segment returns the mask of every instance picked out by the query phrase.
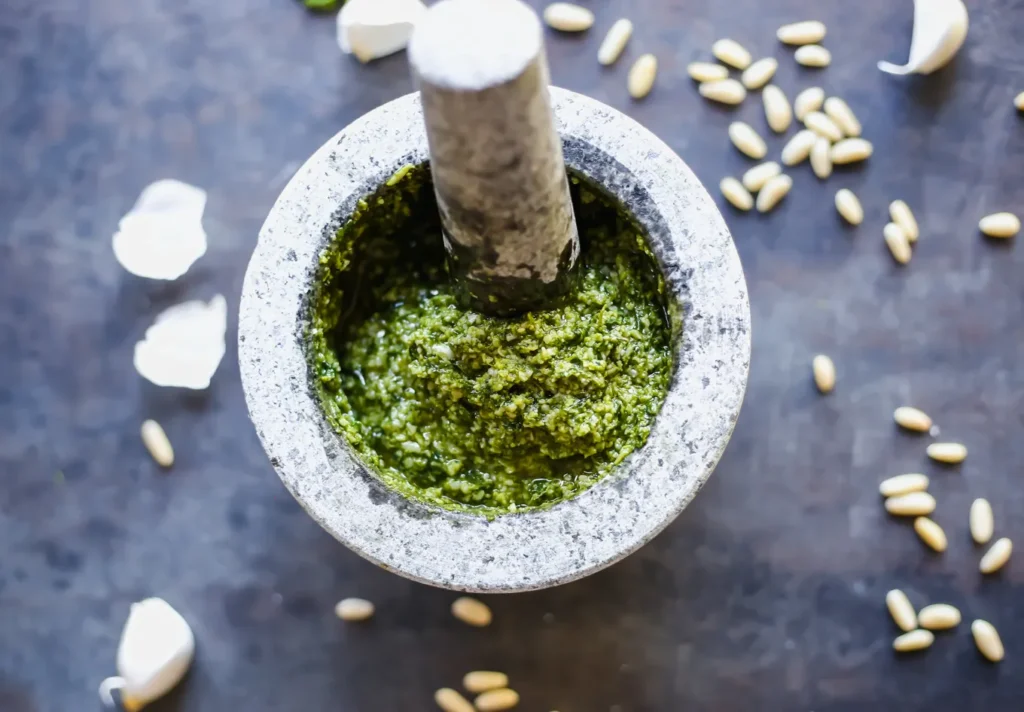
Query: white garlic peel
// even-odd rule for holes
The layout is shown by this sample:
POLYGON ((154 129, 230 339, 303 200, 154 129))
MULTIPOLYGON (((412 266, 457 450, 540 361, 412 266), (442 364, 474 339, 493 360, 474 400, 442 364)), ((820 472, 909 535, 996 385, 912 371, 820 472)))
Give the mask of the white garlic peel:
POLYGON ((124 682, 121 694, 127 709, 137 709, 165 695, 184 677, 194 657, 195 643, 192 631, 185 619, 172 607, 161 598, 150 598, 133 604, 122 634, 117 654, 117 672, 124 682))
POLYGON ((121 218, 117 232, 113 235, 112 246, 117 261, 128 271, 138 276, 151 279, 174 280, 184 274, 196 260, 206 253, 207 237, 201 223, 207 197, 206 192, 200 188, 172 179, 162 179, 151 184, 143 190, 132 209, 121 218))
POLYGON ((337 42, 342 52, 355 55, 363 63, 398 52, 405 48, 412 33, 413 28, 427 8, 421 0, 349 0, 343 6, 337 17, 337 42))
POLYGON ((169 308, 160 314, 153 325, 147 329, 144 340, 135 344, 134 365, 139 374, 158 386, 206 389, 224 354, 227 311, 225 298, 218 294, 208 304, 200 300, 186 302, 169 308))
POLYGON ((947 64, 961 47, 966 37, 969 22, 967 10, 962 0, 915 0, 914 25, 908 62, 904 65, 896 65, 886 61, 878 62, 878 68, 882 71, 893 75, 920 74, 929 74, 947 64))

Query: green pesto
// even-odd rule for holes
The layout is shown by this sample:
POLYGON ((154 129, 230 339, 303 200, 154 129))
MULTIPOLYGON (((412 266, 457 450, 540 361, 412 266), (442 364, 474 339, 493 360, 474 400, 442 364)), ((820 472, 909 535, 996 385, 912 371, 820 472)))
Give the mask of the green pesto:
POLYGON ((550 309, 508 319, 492 318, 461 307, 447 275, 441 232, 428 168, 405 166, 358 207, 320 258, 320 273, 311 303, 310 356, 318 394, 329 422, 343 435, 362 460, 390 487, 413 498, 450 509, 470 510, 488 516, 550 505, 585 491, 645 442, 668 389, 672 364, 663 279, 639 226, 616 206, 573 177, 573 194, 582 247, 577 284, 571 295, 550 309))

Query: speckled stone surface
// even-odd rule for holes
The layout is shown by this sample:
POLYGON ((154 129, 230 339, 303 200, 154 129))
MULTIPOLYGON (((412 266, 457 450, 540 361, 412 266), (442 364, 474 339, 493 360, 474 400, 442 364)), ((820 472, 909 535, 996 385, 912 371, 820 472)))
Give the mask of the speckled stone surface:
POLYGON ((731 435, 744 395, 749 364, 749 303, 739 259, 719 209, 683 161, 649 131, 612 108, 573 92, 552 87, 551 100, 567 164, 600 185, 627 207, 648 232, 672 301, 682 315, 682 333, 675 334, 675 373, 646 445, 631 455, 615 472, 578 497, 545 510, 488 519, 424 506, 388 490, 368 472, 326 422, 308 380, 305 312, 322 250, 356 205, 404 164, 427 160, 427 144, 419 95, 413 94, 395 100, 358 119, 319 149, 285 187, 262 229, 243 286, 239 320, 239 363, 251 417, 269 458, 289 490, 317 522, 352 549, 383 567, 424 583, 471 592, 517 592, 566 583, 607 566, 639 548, 677 516, 711 474, 731 435))
POLYGON ((183 613, 197 634, 197 661, 182 687, 146 712, 358 712, 432 710, 432 691, 478 668, 506 670, 522 697, 521 710, 576 712, 1014 712, 1024 697, 1024 565, 1015 557, 999 575, 982 578, 966 515, 976 495, 992 500, 998 533, 1024 542, 1024 375, 1024 243, 983 241, 976 233, 978 217, 999 210, 1024 211, 1024 125, 1011 100, 1024 86, 1020 61, 1024 6, 1021 0, 970 1, 971 29, 955 64, 933 77, 896 80, 877 71, 875 61, 906 59, 913 11, 911 1, 587 0, 599 19, 588 34, 547 34, 553 82, 623 110, 664 140, 707 186, 752 165, 727 140, 727 124, 739 118, 762 132, 775 156, 783 141, 769 133, 756 94, 734 111, 703 102, 685 71, 686 61, 709 58, 712 42, 725 35, 781 62, 774 82, 790 95, 815 84, 846 98, 876 149, 865 166, 842 169, 822 183, 805 166, 793 171, 794 189, 769 217, 738 214, 717 197, 742 259, 752 308, 752 360, 747 395, 732 439, 715 472, 692 504, 654 540, 614 566, 571 584, 523 594, 483 597, 496 614, 488 630, 469 629, 448 614, 454 594, 387 573, 343 547, 302 510, 272 470, 246 413, 234 341, 243 275, 265 217, 290 176, 319 146, 357 117, 413 89, 402 54, 365 66, 336 54, 333 17, 314 17, 289 0, 143 2, 3 0, 0 9, 0 706, 2 712, 99 712, 95 686, 112 671, 118 636, 132 601, 159 594, 183 613), (144 185, 165 176, 206 187, 210 250, 179 283, 156 284, 128 276, 113 259, 109 237, 144 185), (229 297, 229 350, 204 395, 156 389, 132 372, 132 346, 163 307, 221 292, 229 297), (897 630, 881 603, 894 586, 905 589, 916 606, 945 600, 1000 627, 1008 657, 997 667, 979 657, 964 623, 921 654, 897 658, 889 648, 897 630), (927 472, 950 547, 942 556, 925 550, 908 523, 885 516, 876 486, 888 474, 927 472), (926 409, 946 436, 966 442, 971 454, 960 468, 938 467, 923 456, 927 439, 896 430, 891 410, 907 402, 926 409), (814 17, 826 21, 833 65, 824 70, 801 69, 773 36, 779 24, 814 17), (880 237, 891 198, 907 199, 921 222, 922 236, 909 267, 894 266, 880 237), (637 29, 619 65, 605 70, 594 59, 604 29, 625 15, 637 29), (163 423, 178 459, 166 474, 148 458, 137 431, 146 416, 163 423), (624 85, 629 62, 648 50, 659 57, 659 75, 649 98, 632 103, 624 85), (331 609, 351 594, 374 600, 378 614, 364 626, 341 626, 331 609), (840 186, 855 190, 867 213, 859 229, 843 226, 831 203, 840 186), (824 350, 839 369, 836 391, 825 399, 814 390, 808 362, 824 350))

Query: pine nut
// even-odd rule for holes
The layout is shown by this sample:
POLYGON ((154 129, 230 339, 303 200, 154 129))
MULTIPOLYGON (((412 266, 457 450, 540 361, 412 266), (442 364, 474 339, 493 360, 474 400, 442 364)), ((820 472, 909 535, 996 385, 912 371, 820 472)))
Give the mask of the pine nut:
POLYGON ((905 233, 897 224, 891 222, 886 224, 883 230, 883 235, 886 243, 894 259, 901 264, 907 264, 910 260, 912 255, 910 245, 905 233))
POLYGON ((971 630, 975 643, 980 653, 987 659, 992 662, 998 662, 1003 659, 1005 653, 1003 644, 997 631, 993 625, 987 621, 981 619, 977 619, 972 623, 971 630))
POLYGON ((834 389, 836 378, 836 370, 833 361, 826 355, 820 354, 815 356, 812 362, 812 372, 815 384, 820 392, 824 394, 830 393, 834 389))
POLYGON ((767 123, 774 132, 783 133, 789 128, 792 122, 792 110, 784 92, 774 84, 770 84, 763 89, 762 97, 767 123))
POLYGON ((450 688, 441 688, 436 691, 434 697, 436 704, 445 712, 476 712, 472 704, 459 693, 455 690, 450 688))
POLYGON ((824 113, 831 118, 847 137, 856 137, 861 136, 862 128, 861 124, 852 110, 845 101, 838 97, 829 97, 824 103, 824 113))
POLYGON ((928 630, 918 629, 906 633, 896 638, 893 642, 893 649, 899 652, 908 652, 921 650, 930 647, 934 641, 934 634, 928 630))
POLYGON ((463 622, 476 627, 483 627, 489 625, 492 620, 492 613, 489 607, 482 602, 474 598, 468 597, 460 597, 453 602, 451 608, 452 614, 458 619, 463 622))
POLYGON ((983 556, 980 562, 979 567, 980 572, 984 574, 989 574, 994 573, 1000 569, 1006 564, 1010 557, 1012 552, 1012 543, 1009 538, 1003 537, 996 541, 983 556))
POLYGON ((944 630, 952 628, 958 625, 961 621, 961 613, 956 607, 949 604, 940 603, 929 605, 921 609, 918 614, 919 625, 923 628, 931 630, 944 630))
POLYGON ((742 103, 746 96, 746 90, 741 83, 733 79, 725 79, 718 81, 710 81, 699 84, 699 92, 704 98, 726 104, 731 105, 736 105, 742 103))
POLYGON ((346 598, 337 603, 335 607, 335 615, 342 620, 349 621, 361 621, 366 620, 372 617, 375 611, 374 604, 368 600, 357 598, 346 598))
POLYGON ((567 2, 556 2, 547 6, 543 13, 544 20, 551 28, 564 32, 578 32, 588 30, 594 23, 594 14, 587 8, 567 2))
POLYGON ((885 499, 885 508, 888 513, 898 516, 924 516, 933 512, 937 503, 933 496, 927 492, 917 491, 885 499))
POLYGON ((750 64, 752 59, 750 53, 736 41, 729 39, 720 39, 713 44, 712 49, 712 54, 720 61, 730 66, 740 70, 746 69, 750 64))
POLYGON ((883 481, 879 486, 879 490, 880 494, 886 497, 895 497, 913 492, 926 490, 929 484, 929 479, 926 475, 918 473, 909 473, 891 477, 883 481))
POLYGON ((926 433, 930 431, 933 423, 932 419, 925 413, 919 409, 908 406, 901 406, 894 410, 894 419, 897 424, 902 427, 909 430, 926 433))
POLYGON ((657 71, 657 58, 652 54, 644 54, 635 61, 629 72, 627 81, 629 94, 634 99, 641 99, 649 94, 653 86, 657 71))
POLYGON ((971 505, 969 517, 969 526, 973 540, 978 544, 987 544, 991 539, 994 532, 994 514, 990 503, 985 498, 977 498, 971 505))
POLYGON ((831 157, 831 145, 828 139, 820 136, 817 136, 810 152, 810 164, 815 175, 822 180, 826 179, 831 175, 833 167, 831 157))
POLYGON ((748 90, 754 90, 759 89, 769 82, 776 72, 778 63, 776 59, 768 57, 756 61, 743 71, 741 81, 748 90))
POLYGON ((889 205, 890 216, 893 222, 898 225, 904 232, 908 241, 912 243, 916 242, 919 236, 919 228, 915 217, 907 204, 901 200, 896 200, 889 205))
POLYGON ((929 445, 926 450, 927 454, 931 459, 948 464, 957 464, 963 461, 967 455, 967 449, 963 444, 946 442, 948 443, 933 443, 929 445))
POLYGON ((162 426, 154 420, 145 420, 141 427, 141 436, 144 444, 149 453, 157 464, 165 468, 172 467, 174 460, 174 454, 172 446, 162 426))
POLYGON ((807 159, 810 154, 812 148, 818 137, 814 132, 808 129, 804 129, 795 134, 786 144, 781 153, 781 157, 782 163, 788 166, 796 165, 807 159))
POLYGON ((831 61, 831 53, 825 48, 816 44, 810 44, 799 47, 794 54, 797 63, 807 67, 818 68, 827 67, 831 61))
POLYGON ((692 62, 687 67, 688 74, 693 79, 701 83, 725 80, 729 77, 728 69, 723 65, 706 62, 692 62))
POLYGON ((906 632, 912 631, 917 628, 917 616, 911 603, 905 593, 898 589, 893 589, 888 592, 886 596, 886 605, 892 618, 899 628, 906 632))
POLYGON ((792 180, 790 176, 781 174, 770 179, 762 188, 758 194, 756 201, 756 207, 759 212, 766 213, 770 211, 782 200, 792 187, 792 180))
POLYGON ((928 517, 918 517, 914 523, 914 528, 919 537, 931 548, 940 553, 945 551, 948 545, 948 541, 945 533, 941 526, 928 517))
POLYGON ((794 104, 795 114, 798 120, 803 121, 809 113, 820 110, 825 99, 825 93, 823 89, 819 87, 811 87, 800 92, 795 99, 794 104))
POLYGON ((1017 94, 1014 100, 1014 105, 1017 110, 1024 112, 1024 92, 1020 92, 1022 93, 1017 94))
POLYGON ((489 690, 476 697, 474 704, 476 708, 480 712, 497 712, 510 709, 516 706, 519 701, 519 694, 512 689, 504 688, 503 689, 489 690))
POLYGON ((833 163, 839 165, 862 161, 870 157, 873 152, 873 145, 867 140, 860 138, 847 138, 839 141, 832 146, 831 156, 833 163))
POLYGON ((982 233, 989 237, 1000 238, 1010 238, 1015 236, 1021 231, 1021 220, 1015 215, 1008 212, 1002 212, 986 216, 979 221, 979 228, 982 233))
POLYGON ((803 21, 782 26, 777 31, 777 37, 781 42, 791 45, 805 45, 820 42, 826 35, 826 26, 821 21, 803 21))
POLYGON ((863 208, 859 200, 851 190, 845 188, 838 191, 835 196, 835 205, 838 212, 846 221, 852 225, 858 225, 862 223, 864 216, 863 208))
POLYGON ((629 19, 621 18, 612 25, 602 42, 598 51, 598 60, 601 65, 607 66, 613 64, 619 58, 632 34, 633 30, 633 24, 629 19))
POLYGON ((742 179, 743 187, 752 192, 757 192, 772 178, 781 174, 781 167, 777 162, 770 161, 758 165, 750 169, 743 174, 742 179))
POLYGON ((842 140, 843 134, 833 121, 824 114, 819 111, 813 111, 805 116, 804 121, 805 126, 831 142, 836 142, 842 140))
POLYGON ((756 159, 764 158, 767 153, 767 147, 764 140, 750 125, 740 121, 736 121, 731 123, 728 129, 729 137, 736 148, 749 157, 756 159))
POLYGON ((463 685, 468 692, 479 693, 491 690, 504 688, 508 686, 509 678, 505 673, 490 671, 473 671, 466 674, 463 679, 463 685))
POLYGON ((754 205, 754 201, 753 197, 747 190, 740 181, 733 177, 725 177, 720 183, 720 189, 724 197, 736 208, 743 211, 749 211, 754 205))

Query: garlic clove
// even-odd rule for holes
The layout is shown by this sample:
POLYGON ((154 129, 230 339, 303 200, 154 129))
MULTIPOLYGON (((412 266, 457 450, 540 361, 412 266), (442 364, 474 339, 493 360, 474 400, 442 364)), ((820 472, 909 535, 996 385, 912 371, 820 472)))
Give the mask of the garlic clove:
POLYGON ((878 67, 881 71, 896 75, 904 75, 913 73, 928 74, 942 67, 950 61, 962 45, 965 39, 969 24, 967 10, 962 0, 915 0, 914 26, 908 62, 904 65, 896 65, 886 61, 879 62, 878 67))
POLYGON ((226 301, 222 295, 217 295, 208 304, 200 300, 187 302, 171 307, 160 314, 152 326, 147 329, 144 340, 135 344, 134 365, 139 374, 158 386, 188 388, 197 390, 206 389, 224 354, 227 311, 226 301))
POLYGON ((421 0, 348 0, 339 12, 337 22, 337 39, 339 47, 346 54, 355 54, 360 61, 365 62, 392 54, 405 48, 415 25, 427 8, 421 0))
POLYGON ((117 654, 117 671, 123 682, 121 693, 126 709, 138 709, 166 694, 184 677, 194 657, 195 643, 193 633, 185 619, 172 607, 161 598, 150 598, 133 604, 122 634, 117 654))

